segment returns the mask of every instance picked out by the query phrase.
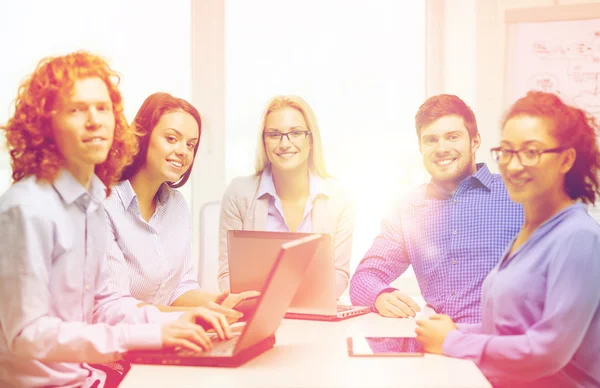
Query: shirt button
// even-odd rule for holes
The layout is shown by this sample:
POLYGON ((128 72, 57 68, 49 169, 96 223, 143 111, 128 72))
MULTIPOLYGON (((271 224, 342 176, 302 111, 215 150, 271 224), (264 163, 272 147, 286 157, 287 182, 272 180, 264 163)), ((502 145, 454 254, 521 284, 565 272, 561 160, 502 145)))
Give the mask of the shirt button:
POLYGON ((454 265, 457 263, 456 260, 453 260, 452 263, 454 265))
POLYGON ((455 230, 452 232, 455 236, 457 233, 457 231, 455 230))
POLYGON ((89 285, 87 284, 85 284, 85 290, 88 291, 89 291, 89 285))
POLYGON ((453 292, 452 291, 451 296, 455 296, 455 292, 453 292))
POLYGON ((456 199, 452 202, 454 202, 454 204, 458 204, 458 200, 456 199))

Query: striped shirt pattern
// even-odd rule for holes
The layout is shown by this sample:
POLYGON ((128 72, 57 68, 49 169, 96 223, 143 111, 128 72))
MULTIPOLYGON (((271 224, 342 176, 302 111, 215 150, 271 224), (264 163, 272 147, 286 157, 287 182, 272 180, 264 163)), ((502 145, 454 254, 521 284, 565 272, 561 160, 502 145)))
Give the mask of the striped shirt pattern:
POLYGON ((448 314, 457 322, 478 323, 481 319, 481 285, 486 276, 499 260, 504 249, 518 232, 523 222, 522 206, 511 201, 499 174, 491 174, 485 164, 478 164, 476 173, 462 181, 453 194, 444 192, 432 183, 421 186, 400 204, 382 223, 381 231, 357 268, 350 285, 350 296, 353 304, 373 306, 378 295, 390 287, 390 283, 399 277, 412 264, 423 298, 439 313, 448 314))
POLYGON ((197 275, 193 267, 191 214, 182 194, 164 184, 159 189, 156 209, 148 223, 142 218, 136 195, 129 181, 125 180, 116 185, 111 196, 107 199, 106 212, 110 231, 107 243, 108 247, 108 267, 111 273, 111 279, 115 286, 139 300, 152 305, 171 305, 178 297, 191 290, 198 289, 197 275))

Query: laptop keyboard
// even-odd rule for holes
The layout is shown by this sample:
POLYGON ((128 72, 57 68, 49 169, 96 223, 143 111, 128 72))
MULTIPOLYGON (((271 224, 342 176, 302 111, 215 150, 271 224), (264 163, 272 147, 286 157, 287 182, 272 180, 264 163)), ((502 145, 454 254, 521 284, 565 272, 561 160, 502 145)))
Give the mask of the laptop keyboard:
POLYGON ((209 351, 201 352, 197 352, 193 350, 189 349, 181 349, 176 352, 177 357, 195 357, 218 356, 225 356, 232 355, 239 338, 239 333, 233 333, 233 337, 229 340, 221 341, 215 336, 211 336, 213 343, 213 348, 209 351))

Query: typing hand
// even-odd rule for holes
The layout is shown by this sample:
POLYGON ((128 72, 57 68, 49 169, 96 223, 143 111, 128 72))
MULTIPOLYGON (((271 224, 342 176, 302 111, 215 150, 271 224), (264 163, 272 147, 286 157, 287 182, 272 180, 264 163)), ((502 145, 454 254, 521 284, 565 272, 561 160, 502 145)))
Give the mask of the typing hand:
POLYGON ((196 352, 201 352, 212 348, 212 344, 210 339, 205 331, 201 326, 194 323, 180 320, 175 320, 175 321, 163 324, 161 329, 162 346, 165 348, 186 348, 196 352))
POLYGON ((216 298, 215 303, 219 304, 228 309, 232 309, 242 301, 248 298, 258 296, 261 294, 257 291, 247 291, 236 294, 230 294, 227 290, 220 295, 216 298))
MULTIPOLYGON (((210 310, 224 315, 226 318, 229 324, 231 324, 239 320, 244 314, 235 310, 230 307, 223 304, 230 296, 228 291, 226 291, 221 294, 213 301, 208 302, 202 306, 210 310)), ((241 295, 239 294, 233 294, 236 295, 241 295)))
POLYGON ((183 313, 178 320, 184 322, 201 326, 205 330, 213 328, 221 340, 231 338, 231 328, 224 314, 214 311, 212 311, 204 307, 197 307, 183 313))
POLYGON ((415 317, 417 312, 421 310, 418 304, 409 296, 397 290, 394 291, 381 293, 377 298, 375 304, 376 309, 380 315, 387 317, 399 317, 403 318, 410 317, 415 317))

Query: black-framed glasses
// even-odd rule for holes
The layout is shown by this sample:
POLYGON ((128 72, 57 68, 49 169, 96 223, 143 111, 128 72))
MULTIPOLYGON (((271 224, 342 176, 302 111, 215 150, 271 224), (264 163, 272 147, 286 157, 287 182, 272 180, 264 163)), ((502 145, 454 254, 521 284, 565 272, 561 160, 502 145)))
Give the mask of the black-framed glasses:
POLYGON ((525 167, 531 167, 537 165, 540 160, 540 156, 545 153, 558 153, 565 150, 567 148, 561 147, 553 148, 542 150, 531 148, 516 150, 499 147, 497 147, 490 149, 492 158, 494 161, 501 165, 509 164, 515 154, 521 165, 525 167))
POLYGON ((272 143, 280 143, 284 136, 291 142, 297 144, 302 143, 306 137, 310 135, 312 131, 292 131, 287 133, 273 132, 264 132, 263 137, 267 142, 272 143))

